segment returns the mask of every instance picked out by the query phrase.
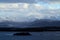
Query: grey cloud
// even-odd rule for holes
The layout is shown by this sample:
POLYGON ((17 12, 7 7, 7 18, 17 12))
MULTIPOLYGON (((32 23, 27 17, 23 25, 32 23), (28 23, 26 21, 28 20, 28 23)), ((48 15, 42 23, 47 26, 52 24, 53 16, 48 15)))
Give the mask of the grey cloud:
POLYGON ((35 0, 0 0, 0 3, 35 3, 35 0))
POLYGON ((42 2, 40 1, 45 2, 55 2, 53 1, 59 2, 60 0, 0 0, 0 3, 31 3, 42 2))
POLYGON ((37 0, 37 2, 60 2, 60 0, 37 0))
POLYGON ((60 0, 47 0, 50 1, 60 1, 60 0))
POLYGON ((60 0, 37 0, 40 1, 60 1, 60 0))

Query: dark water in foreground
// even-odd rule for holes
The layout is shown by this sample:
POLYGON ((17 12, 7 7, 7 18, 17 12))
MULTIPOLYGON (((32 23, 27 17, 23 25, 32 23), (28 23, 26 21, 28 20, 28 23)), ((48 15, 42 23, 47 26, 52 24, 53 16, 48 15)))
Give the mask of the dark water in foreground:
POLYGON ((29 32, 33 35, 31 36, 16 36, 12 35, 15 33, 13 32, 0 32, 0 40, 60 40, 60 32, 29 32))

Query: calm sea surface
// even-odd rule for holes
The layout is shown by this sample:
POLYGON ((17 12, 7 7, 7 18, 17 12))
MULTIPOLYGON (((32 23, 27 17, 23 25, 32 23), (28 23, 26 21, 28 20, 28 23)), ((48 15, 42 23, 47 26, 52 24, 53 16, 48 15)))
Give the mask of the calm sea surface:
POLYGON ((0 32, 0 40, 60 40, 60 32, 29 32, 33 35, 29 36, 16 36, 12 35, 16 32, 0 32))

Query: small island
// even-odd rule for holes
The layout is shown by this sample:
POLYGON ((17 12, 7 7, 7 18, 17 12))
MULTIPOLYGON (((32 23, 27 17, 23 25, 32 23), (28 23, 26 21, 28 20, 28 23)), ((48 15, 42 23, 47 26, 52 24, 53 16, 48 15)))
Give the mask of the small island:
POLYGON ((32 35, 28 32, 22 32, 13 34, 15 36, 28 36, 32 35))

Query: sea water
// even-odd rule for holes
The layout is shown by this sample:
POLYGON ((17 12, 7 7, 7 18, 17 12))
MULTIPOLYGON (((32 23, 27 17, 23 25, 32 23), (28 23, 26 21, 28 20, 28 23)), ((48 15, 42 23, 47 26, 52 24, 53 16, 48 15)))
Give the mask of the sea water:
POLYGON ((30 32, 31 36, 14 36, 13 34, 17 32, 0 32, 0 40, 60 40, 60 32, 30 32))

